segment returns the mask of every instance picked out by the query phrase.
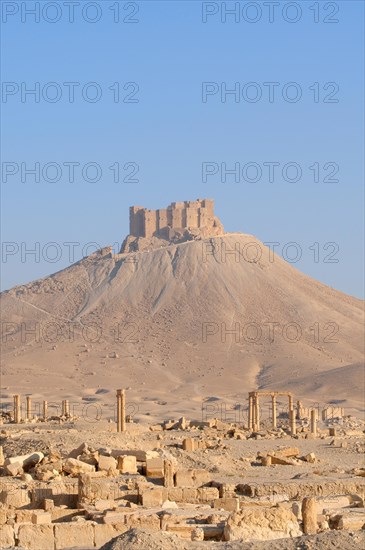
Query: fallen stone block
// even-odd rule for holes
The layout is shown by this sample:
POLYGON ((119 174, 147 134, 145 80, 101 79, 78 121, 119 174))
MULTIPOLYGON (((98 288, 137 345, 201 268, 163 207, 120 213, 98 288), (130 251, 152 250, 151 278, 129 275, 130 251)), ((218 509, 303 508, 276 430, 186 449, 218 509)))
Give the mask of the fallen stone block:
POLYGON ((273 508, 254 508, 241 510, 230 515, 224 528, 224 540, 229 541, 242 539, 248 542, 259 540, 271 540, 283 538, 302 536, 297 519, 291 510, 285 507, 280 506, 273 508))
POLYGON ((95 472, 95 467, 92 465, 90 465, 77 459, 71 458, 67 458, 63 465, 63 471, 70 474, 70 475, 75 476, 81 473, 88 473, 95 472))
POLYGON ((114 511, 106 511, 103 516, 102 520, 104 524, 117 525, 115 524, 122 525, 126 524, 126 517, 128 512, 120 510, 116 510, 114 511))
POLYGON ((138 473, 137 466, 137 460, 135 456, 121 455, 118 458, 118 465, 117 467, 120 472, 124 474, 136 474, 138 473))
POLYGON ((116 459, 110 456, 108 456, 100 455, 98 459, 98 470, 105 471, 109 471, 110 469, 115 470, 117 467, 117 463, 116 459))
POLYGON ((52 525, 19 525, 18 536, 19 546, 28 550, 50 550, 54 548, 54 533, 52 525))
POLYGON ((271 455, 276 454, 283 457, 295 457, 299 456, 300 452, 299 448, 295 447, 286 447, 286 448, 275 450, 277 451, 270 452, 267 454, 271 455))
POLYGON ((43 511, 33 511, 31 520, 34 525, 38 525, 49 524, 51 523, 52 519, 51 513, 43 511))
POLYGON ((164 460, 161 458, 152 458, 146 460, 146 477, 155 478, 160 478, 164 477, 164 460))
POLYGON ((338 522, 338 530, 349 530, 353 531, 365 529, 365 514, 363 513, 361 514, 357 514, 345 515, 341 516, 338 522))
POLYGON ((351 495, 333 495, 335 496, 319 497, 316 498, 317 514, 324 514, 326 509, 330 509, 333 510, 345 508, 350 506, 352 502, 351 495))
MULTIPOLYGON (((111 452, 113 457, 117 458, 120 456, 134 456, 138 462, 145 462, 149 459, 154 458, 159 458, 159 453, 155 450, 150 449, 146 450, 127 450, 123 451, 119 450, 111 452)), ((155 447, 160 446, 158 441, 148 442, 155 447)), ((147 442, 143 442, 146 444, 147 442)))
POLYGON ((21 464, 24 470, 28 469, 35 466, 37 464, 44 458, 44 454, 41 452, 35 452, 26 455, 22 455, 14 457, 10 457, 5 460, 4 465, 7 466, 11 464, 17 463, 21 464))
POLYGON ((282 455, 276 454, 267 454, 269 455, 267 456, 271 458, 271 464, 276 465, 289 465, 294 466, 299 464, 294 460, 292 458, 288 458, 282 455))
POLYGON ((14 477, 22 475, 24 472, 23 468, 22 463, 18 462, 14 462, 5 466, 6 475, 14 477))

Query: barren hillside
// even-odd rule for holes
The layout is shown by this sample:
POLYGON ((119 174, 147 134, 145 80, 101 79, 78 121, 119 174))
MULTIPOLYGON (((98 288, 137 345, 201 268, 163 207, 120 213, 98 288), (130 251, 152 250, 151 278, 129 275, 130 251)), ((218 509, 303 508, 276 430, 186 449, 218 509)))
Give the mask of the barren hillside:
POLYGON ((342 401, 342 405, 361 409, 363 382, 363 305, 361 301, 337 291, 306 276, 272 253, 252 235, 227 234, 219 237, 171 245, 163 248, 113 256, 105 249, 47 278, 14 288, 2 294, 2 324, 3 330, 2 381, 5 401, 15 392, 58 401, 63 397, 78 402, 114 403, 115 388, 126 387, 139 415, 166 416, 180 414, 199 416, 203 398, 218 398, 229 403, 242 402, 253 388, 290 389, 297 397, 325 403, 331 400, 342 401))

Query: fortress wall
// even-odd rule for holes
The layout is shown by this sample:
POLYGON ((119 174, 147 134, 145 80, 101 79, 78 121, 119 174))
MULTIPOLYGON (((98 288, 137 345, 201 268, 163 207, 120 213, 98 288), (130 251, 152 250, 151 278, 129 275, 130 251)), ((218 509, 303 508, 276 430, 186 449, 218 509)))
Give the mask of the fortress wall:
POLYGON ((157 216, 157 220, 156 229, 159 230, 168 225, 168 214, 167 209, 161 209, 157 210, 158 215, 157 216))
POLYGON ((197 228, 198 226, 198 208, 196 207, 188 207, 184 210, 186 210, 186 226, 189 227, 197 228))
POLYGON ((182 208, 178 208, 176 209, 171 209, 172 220, 171 227, 176 228, 180 228, 185 227, 184 223, 186 219, 186 215, 183 223, 183 210, 182 208))
POLYGON ((131 206, 130 209, 130 234, 136 236, 142 236, 144 232, 144 214, 145 208, 137 206, 131 206))
POLYGON ((157 228, 157 211, 153 210, 148 210, 144 212, 144 226, 145 224, 144 232, 144 236, 148 238, 152 236, 155 232, 157 228))

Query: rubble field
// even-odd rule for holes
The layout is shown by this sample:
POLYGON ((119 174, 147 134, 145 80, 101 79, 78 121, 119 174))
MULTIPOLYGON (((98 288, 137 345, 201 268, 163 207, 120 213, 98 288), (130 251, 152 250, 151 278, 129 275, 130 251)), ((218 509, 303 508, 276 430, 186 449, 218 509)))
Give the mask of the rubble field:
POLYGON ((365 544, 365 512, 364 421, 352 415, 319 421, 314 434, 305 418, 298 422, 294 433, 287 421, 279 421, 275 428, 255 430, 213 419, 201 421, 182 418, 151 425, 127 422, 124 431, 118 433, 114 422, 100 421, 93 424, 72 417, 16 422, 4 418, 0 435, 0 547, 28 550, 95 549, 110 550, 167 549, 267 550, 300 550, 359 549, 365 544))

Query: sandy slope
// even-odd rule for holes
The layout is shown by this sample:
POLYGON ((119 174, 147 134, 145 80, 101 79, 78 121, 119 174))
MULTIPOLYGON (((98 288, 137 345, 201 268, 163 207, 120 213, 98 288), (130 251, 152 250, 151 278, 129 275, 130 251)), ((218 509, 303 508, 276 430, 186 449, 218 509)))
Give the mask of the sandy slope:
POLYGON ((114 258, 105 252, 95 254, 49 277, 4 292, 1 297, 3 337, 2 372, 3 397, 6 401, 15 392, 32 394, 35 399, 59 400, 69 398, 73 404, 95 402, 104 407, 107 415, 117 387, 129 387, 130 413, 138 410, 138 416, 199 416, 203 398, 216 397, 229 404, 244 401, 248 391, 255 388, 290 389, 299 398, 325 403, 333 399, 341 401, 343 405, 360 409, 363 405, 363 302, 333 289, 302 274, 270 251, 252 235, 228 234, 203 241, 194 241, 145 252, 139 252, 114 258), (236 247, 242 253, 235 255, 226 253, 236 247), (35 334, 26 334, 24 329, 36 329, 35 334), (235 334, 225 334, 225 330, 235 330, 235 334))

